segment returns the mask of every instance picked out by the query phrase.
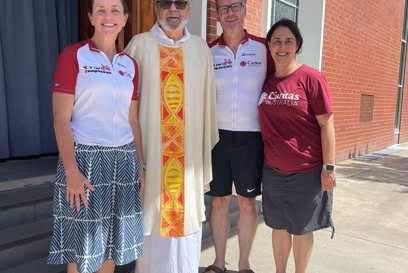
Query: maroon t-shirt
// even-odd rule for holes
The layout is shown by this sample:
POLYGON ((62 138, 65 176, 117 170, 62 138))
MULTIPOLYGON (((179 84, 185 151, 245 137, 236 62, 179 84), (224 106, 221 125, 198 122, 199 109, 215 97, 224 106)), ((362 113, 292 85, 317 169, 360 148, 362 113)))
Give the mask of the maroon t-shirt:
POLYGON ((320 72, 310 67, 303 65, 290 75, 282 78, 277 78, 272 75, 266 79, 260 99, 258 108, 259 112, 261 129, 264 143, 264 154, 266 164, 277 171, 285 173, 303 172, 321 167, 322 163, 322 151, 320 133, 320 127, 315 116, 332 112, 331 105, 331 100, 326 81, 323 77, 320 72))

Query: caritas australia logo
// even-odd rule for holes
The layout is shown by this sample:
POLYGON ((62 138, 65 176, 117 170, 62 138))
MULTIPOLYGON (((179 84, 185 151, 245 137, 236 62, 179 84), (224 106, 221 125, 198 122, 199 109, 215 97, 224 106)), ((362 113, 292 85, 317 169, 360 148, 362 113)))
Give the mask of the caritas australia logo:
POLYGON ((131 74, 122 69, 119 69, 118 73, 120 73, 118 74, 124 77, 127 77, 131 79, 133 78, 131 74))
POLYGON ((265 92, 262 93, 258 104, 260 105, 263 103, 274 106, 282 105, 291 106, 297 106, 299 102, 300 98, 301 97, 297 94, 290 93, 285 91, 286 92, 277 92, 273 91, 268 94, 265 92))

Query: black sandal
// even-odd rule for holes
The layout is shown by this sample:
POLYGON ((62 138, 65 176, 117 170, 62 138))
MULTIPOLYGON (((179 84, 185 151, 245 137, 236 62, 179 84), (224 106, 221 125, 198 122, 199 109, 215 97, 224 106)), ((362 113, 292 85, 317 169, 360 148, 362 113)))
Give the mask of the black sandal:
POLYGON ((222 269, 214 265, 209 265, 211 266, 206 267, 204 271, 202 272, 204 273, 212 271, 216 273, 223 273, 227 271, 226 268, 222 269))

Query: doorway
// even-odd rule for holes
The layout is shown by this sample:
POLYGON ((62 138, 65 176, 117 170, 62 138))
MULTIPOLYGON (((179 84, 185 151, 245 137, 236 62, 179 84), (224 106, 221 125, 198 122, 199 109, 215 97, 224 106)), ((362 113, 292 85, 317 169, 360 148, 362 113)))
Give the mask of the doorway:
MULTIPOLYGON (((126 0, 129 8, 129 18, 126 26, 124 30, 119 36, 118 43, 118 48, 123 49, 134 35, 143 32, 150 30, 154 23, 156 18, 154 8, 154 1, 126 0)), ((79 0, 79 12, 80 40, 89 38, 92 34, 92 28, 89 22, 87 14, 87 1, 83 1, 79 0)))

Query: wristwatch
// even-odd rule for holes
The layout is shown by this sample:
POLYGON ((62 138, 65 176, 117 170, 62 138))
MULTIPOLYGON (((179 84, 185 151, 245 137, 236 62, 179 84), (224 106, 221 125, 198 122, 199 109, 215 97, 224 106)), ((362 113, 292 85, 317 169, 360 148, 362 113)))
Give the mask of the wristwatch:
POLYGON ((330 171, 335 171, 336 167, 336 165, 334 164, 323 164, 323 170, 330 171))

